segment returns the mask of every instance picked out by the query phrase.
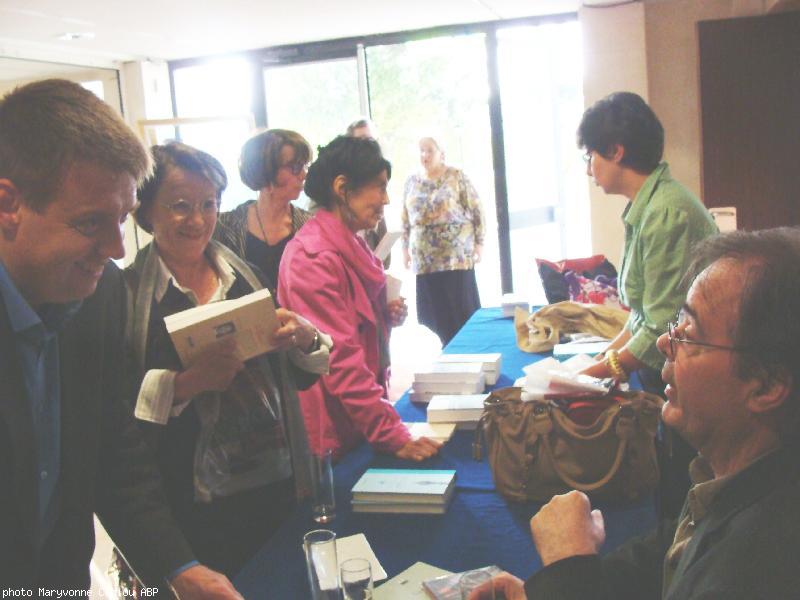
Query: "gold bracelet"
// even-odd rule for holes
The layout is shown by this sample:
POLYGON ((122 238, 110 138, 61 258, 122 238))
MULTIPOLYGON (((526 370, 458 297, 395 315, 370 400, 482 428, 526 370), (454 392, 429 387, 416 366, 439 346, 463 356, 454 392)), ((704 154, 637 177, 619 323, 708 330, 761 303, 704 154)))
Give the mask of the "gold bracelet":
POLYGON ((614 378, 622 382, 628 381, 629 375, 622 366, 619 360, 619 355, 617 351, 613 349, 606 351, 606 362, 614 378))

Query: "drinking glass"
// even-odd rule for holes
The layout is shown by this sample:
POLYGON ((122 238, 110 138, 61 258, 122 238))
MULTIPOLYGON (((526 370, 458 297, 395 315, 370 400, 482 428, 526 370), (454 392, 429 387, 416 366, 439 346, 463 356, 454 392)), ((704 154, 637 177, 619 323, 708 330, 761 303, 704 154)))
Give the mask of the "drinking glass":
POLYGON ((312 600, 340 600, 341 596, 336 546, 336 534, 329 530, 314 530, 305 534, 303 541, 312 600))
POLYGON ((352 558, 342 562, 340 570, 342 588, 344 595, 344 600, 371 600, 373 597, 373 584, 370 561, 362 558, 352 558))
POLYGON ((312 516, 317 523, 326 524, 333 520, 335 516, 335 500, 332 463, 332 453, 329 449, 319 454, 311 454, 312 512, 312 516))

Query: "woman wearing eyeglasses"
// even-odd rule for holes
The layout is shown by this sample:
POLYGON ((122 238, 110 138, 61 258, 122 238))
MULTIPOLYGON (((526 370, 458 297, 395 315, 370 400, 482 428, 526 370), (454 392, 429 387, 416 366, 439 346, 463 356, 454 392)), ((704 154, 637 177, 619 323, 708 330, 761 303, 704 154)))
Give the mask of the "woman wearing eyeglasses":
MULTIPOLYGON (((134 412, 143 434, 154 449, 171 508, 199 561, 232 577, 289 513, 297 497, 307 486, 307 439, 295 389, 311 386, 327 366, 327 337, 291 311, 277 308, 279 350, 243 362, 237 358, 231 345, 221 342, 188 366, 182 366, 163 321, 166 316, 192 307, 242 296, 264 286, 257 272, 231 250, 210 238, 216 224, 220 196, 228 181, 221 165, 212 156, 180 143, 152 147, 155 172, 138 190, 137 223, 153 235, 153 242, 138 252, 134 263, 125 270, 130 302, 126 339, 131 359, 131 391, 136 400, 134 412)), ((147 565, 132 565, 135 570, 147 577, 147 565)))
MULTIPOLYGON (((622 216, 625 231, 624 248, 619 278, 620 298, 630 309, 629 318, 623 330, 610 344, 598 362, 583 371, 588 375, 625 380, 636 370, 645 390, 662 395, 665 387, 660 374, 664 359, 656 346, 657 338, 666 331, 668 322, 676 317, 687 292, 681 281, 689 266, 693 244, 718 232, 712 217, 696 196, 672 178, 667 162, 663 162, 664 130, 656 115, 640 96, 627 92, 618 92, 605 97, 586 110, 578 129, 578 145, 586 151, 587 173, 606 194, 621 194, 629 200, 622 216)), ((682 440, 665 432, 662 450, 662 509, 665 514, 677 516, 689 485, 687 468, 694 451, 682 440)))
POLYGON ((240 176, 243 183, 258 194, 256 200, 247 201, 229 212, 220 214, 215 235, 216 239, 229 247, 241 257, 257 266, 267 278, 267 286, 274 296, 277 288, 279 264, 286 244, 311 216, 309 212, 294 206, 291 201, 296 200, 302 191, 312 153, 309 143, 297 132, 279 129, 270 129, 257 134, 249 139, 242 148, 239 163, 240 176))

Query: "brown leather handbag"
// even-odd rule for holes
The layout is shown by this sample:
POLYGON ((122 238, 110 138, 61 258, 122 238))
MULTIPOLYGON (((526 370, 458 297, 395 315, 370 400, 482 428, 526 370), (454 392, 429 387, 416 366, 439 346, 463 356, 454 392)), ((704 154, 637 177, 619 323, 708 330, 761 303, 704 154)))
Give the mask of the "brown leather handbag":
POLYGON ((585 417, 576 419, 570 399, 521 401, 521 388, 504 388, 493 392, 484 404, 484 412, 476 430, 473 451, 476 460, 481 460, 481 431, 485 437, 490 465, 497 490, 509 500, 547 502, 555 495, 574 489, 585 492, 594 499, 627 501, 636 499, 655 488, 659 479, 654 442, 662 401, 658 396, 644 392, 616 392, 606 397, 576 398, 582 406, 596 406, 589 423, 585 417))

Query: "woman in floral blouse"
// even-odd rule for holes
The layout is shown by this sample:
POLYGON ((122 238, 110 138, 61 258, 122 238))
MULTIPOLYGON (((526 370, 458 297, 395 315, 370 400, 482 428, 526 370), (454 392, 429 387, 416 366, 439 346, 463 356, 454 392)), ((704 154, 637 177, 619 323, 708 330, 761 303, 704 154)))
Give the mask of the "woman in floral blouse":
POLYGON ((476 191, 463 172, 444 163, 444 154, 436 140, 425 136, 419 141, 420 159, 425 173, 412 175, 406 182, 402 215, 404 232, 403 241, 405 265, 416 273, 416 301, 419 322, 431 328, 439 337, 443 345, 447 344, 480 305, 474 266, 480 260, 484 233, 484 220, 481 206, 476 191))

